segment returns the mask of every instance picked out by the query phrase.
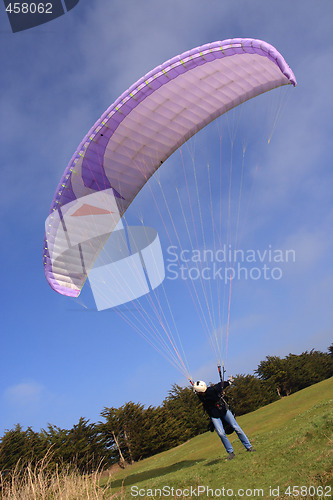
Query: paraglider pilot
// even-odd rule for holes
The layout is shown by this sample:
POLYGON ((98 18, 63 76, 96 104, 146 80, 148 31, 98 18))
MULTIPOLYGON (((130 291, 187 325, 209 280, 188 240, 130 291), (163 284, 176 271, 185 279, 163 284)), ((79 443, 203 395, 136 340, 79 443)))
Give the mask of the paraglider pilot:
POLYGON ((238 437, 248 452, 255 451, 252 446, 248 438, 238 424, 227 403, 224 398, 224 390, 232 384, 233 380, 232 375, 226 382, 222 381, 208 388, 205 382, 201 381, 195 382, 193 386, 195 391, 203 405, 205 410, 211 419, 213 425, 225 448, 228 454, 228 460, 233 459, 235 455, 233 448, 227 437, 223 423, 229 425, 236 433, 238 437))

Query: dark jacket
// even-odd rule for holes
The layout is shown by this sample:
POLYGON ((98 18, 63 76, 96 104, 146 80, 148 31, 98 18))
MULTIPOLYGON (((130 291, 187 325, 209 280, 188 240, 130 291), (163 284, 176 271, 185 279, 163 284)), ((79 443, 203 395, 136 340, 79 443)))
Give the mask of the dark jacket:
POLYGON ((224 382, 219 382, 219 383, 209 387, 207 389, 204 393, 197 393, 198 396, 203 405, 205 410, 210 417, 216 418, 220 418, 224 416, 226 412, 229 408, 227 404, 224 400, 222 396, 223 390, 230 385, 229 381, 224 382))

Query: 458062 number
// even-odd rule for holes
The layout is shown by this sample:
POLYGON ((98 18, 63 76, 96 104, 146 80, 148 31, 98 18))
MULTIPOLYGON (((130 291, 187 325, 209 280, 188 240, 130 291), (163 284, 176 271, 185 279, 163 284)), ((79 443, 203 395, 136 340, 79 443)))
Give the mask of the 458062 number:
POLYGON ((318 496, 321 498, 326 497, 331 498, 332 490, 331 486, 289 486, 284 492, 285 495, 293 497, 306 497, 306 498, 318 496))
POLYGON ((51 2, 45 3, 41 2, 35 3, 30 3, 24 2, 22 3, 16 2, 12 3, 9 3, 7 7, 6 6, 6 11, 11 14, 33 14, 37 13, 42 14, 52 14, 52 9, 53 5, 51 2))

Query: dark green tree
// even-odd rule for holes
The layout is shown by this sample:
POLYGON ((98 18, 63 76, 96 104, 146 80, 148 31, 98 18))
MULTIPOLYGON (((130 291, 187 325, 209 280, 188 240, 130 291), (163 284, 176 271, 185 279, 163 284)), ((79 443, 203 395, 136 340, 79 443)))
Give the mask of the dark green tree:
POLYGON ((237 415, 241 415, 253 411, 278 399, 278 396, 273 385, 258 378, 253 375, 243 375, 245 374, 235 376, 235 380, 233 385, 226 393, 228 402, 232 411, 237 415))
POLYGON ((306 351, 299 355, 291 354, 282 359, 277 356, 269 356, 259 364, 255 372, 261 380, 265 381, 275 387, 277 392, 280 397, 285 396, 328 378, 333 376, 333 360, 329 353, 323 353, 319 351, 311 350, 310 352, 306 351))
POLYGON ((208 418, 201 403, 191 387, 182 387, 175 384, 164 401, 163 406, 167 416, 167 424, 170 430, 170 434, 169 439, 171 439, 171 445, 174 446, 186 441, 192 437, 206 431, 207 430, 208 418))
POLYGON ((125 462, 130 460, 129 452, 124 439, 122 420, 121 416, 122 412, 122 408, 109 407, 105 407, 101 413, 101 416, 105 418, 106 422, 101 422, 99 426, 105 442, 110 452, 112 462, 114 463, 118 462, 122 467, 125 462))
POLYGON ((259 363, 258 367, 255 372, 261 380, 265 381, 274 386, 276 390, 279 397, 281 397, 290 394, 291 390, 287 368, 286 360, 281 358, 277 356, 267 356, 265 360, 259 363))
POLYGON ((103 436, 98 425, 88 422, 90 421, 81 417, 78 423, 73 426, 71 430, 62 429, 49 424, 47 430, 43 430, 44 437, 52 451, 52 461, 60 465, 73 465, 79 470, 84 473, 91 472, 101 465, 110 463, 110 455, 105 445, 103 436))
POLYGON ((0 469, 1 471, 14 469, 18 463, 21 469, 29 463, 35 464, 41 460, 47 452, 48 445, 42 434, 34 432, 30 427, 24 430, 19 423, 12 429, 6 431, 0 441, 0 469))

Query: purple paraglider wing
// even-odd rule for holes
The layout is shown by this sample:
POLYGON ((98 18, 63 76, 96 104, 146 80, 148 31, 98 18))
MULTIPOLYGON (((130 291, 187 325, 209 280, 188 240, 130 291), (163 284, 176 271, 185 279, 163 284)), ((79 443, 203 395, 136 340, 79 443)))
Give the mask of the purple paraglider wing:
POLYGON ((272 46, 263 41, 251 39, 231 39, 201 46, 177 56, 151 71, 128 89, 109 107, 84 138, 69 163, 57 189, 46 224, 44 251, 45 274, 52 288, 63 295, 78 296, 91 267, 107 239, 134 198, 153 174, 167 158, 187 140, 209 123, 219 116, 249 99, 277 87, 289 84, 296 85, 294 74, 278 51, 272 46))

